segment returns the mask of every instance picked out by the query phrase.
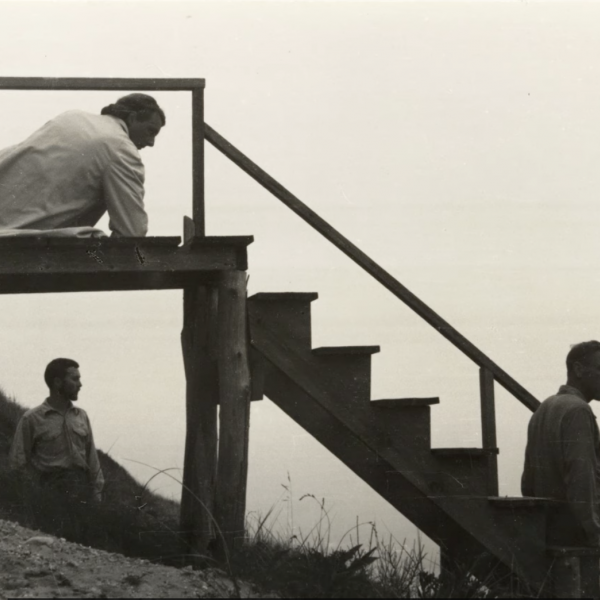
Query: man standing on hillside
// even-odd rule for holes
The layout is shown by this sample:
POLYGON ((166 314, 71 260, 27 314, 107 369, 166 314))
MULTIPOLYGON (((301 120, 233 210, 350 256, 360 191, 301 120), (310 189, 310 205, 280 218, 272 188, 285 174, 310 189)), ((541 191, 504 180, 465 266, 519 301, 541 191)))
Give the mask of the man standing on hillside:
POLYGON ((577 546, 600 546, 600 516, 598 503, 600 499, 600 437, 596 419, 590 405, 591 400, 600 400, 600 341, 590 341, 574 345, 567 356, 567 384, 560 387, 557 394, 544 401, 532 416, 528 429, 528 437, 522 481, 522 492, 524 496, 552 498, 565 503, 562 507, 551 513, 548 526, 548 543, 556 545, 577 546))
POLYGON ((95 233, 103 235, 101 231, 92 229, 107 210, 110 220, 109 226, 113 236, 143 237, 147 232, 147 217, 144 207, 144 167, 138 151, 147 146, 153 146, 155 138, 166 122, 164 113, 153 97, 135 92, 121 98, 115 103, 103 108, 99 116, 76 110, 66 112, 51 120, 21 143, 0 151, 0 229, 7 233, 19 234, 53 230, 63 230, 74 235, 95 233))
MULTIPOLYGON (((51 394, 41 405, 26 412, 18 424, 10 452, 10 464, 13 469, 27 470, 42 487, 52 490, 67 499, 71 508, 94 502, 100 502, 104 480, 93 438, 90 422, 84 410, 74 406, 82 386, 78 363, 71 359, 59 358, 51 361, 46 368, 44 377, 51 394)), ((42 512, 45 507, 37 507, 42 512)))

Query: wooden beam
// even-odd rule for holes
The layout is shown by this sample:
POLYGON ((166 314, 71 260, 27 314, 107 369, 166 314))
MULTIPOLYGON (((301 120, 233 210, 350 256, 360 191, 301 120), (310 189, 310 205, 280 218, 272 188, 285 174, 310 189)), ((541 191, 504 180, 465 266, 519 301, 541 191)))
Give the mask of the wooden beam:
POLYGON ((217 540, 217 557, 223 560, 244 538, 247 477, 251 384, 250 379, 246 300, 246 273, 241 271, 223 272, 219 293, 218 348, 220 420, 219 452, 215 507, 217 519, 222 534, 217 540))
POLYGON ((205 138, 222 153, 265 188, 349 257, 427 322, 480 367, 484 367, 493 373, 495 379, 521 402, 531 410, 536 410, 540 403, 536 398, 467 339, 398 281, 322 218, 257 165, 208 125, 205 123, 205 138))
POLYGON ((222 270, 247 268, 246 245, 252 241, 251 237, 241 237, 201 238, 183 246, 177 246, 179 238, 144 238, 123 240, 101 239, 0 238, 0 293, 21 293, 71 291, 83 290, 92 291, 127 289, 164 289, 190 286, 190 277, 202 277, 222 270))
POLYGON ((205 79, 193 78, 188 79, 182 78, 88 78, 38 77, 0 77, 0 89, 9 90, 98 90, 147 91, 190 91, 205 88, 205 79))

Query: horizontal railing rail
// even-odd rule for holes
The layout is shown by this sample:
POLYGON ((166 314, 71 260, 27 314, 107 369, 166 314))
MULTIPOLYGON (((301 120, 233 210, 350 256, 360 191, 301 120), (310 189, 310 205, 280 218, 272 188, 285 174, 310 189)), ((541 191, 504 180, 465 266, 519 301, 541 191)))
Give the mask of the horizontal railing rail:
POLYGON ((540 403, 533 395, 452 326, 349 240, 246 156, 206 123, 204 127, 205 139, 251 177, 270 192, 350 258, 422 318, 481 368, 488 370, 493 378, 530 410, 535 411, 540 403))
POLYGON ((79 78, 56 77, 0 77, 0 90, 57 90, 100 91, 104 90, 111 91, 145 91, 149 90, 156 91, 192 91, 205 88, 205 79, 179 78, 79 78))

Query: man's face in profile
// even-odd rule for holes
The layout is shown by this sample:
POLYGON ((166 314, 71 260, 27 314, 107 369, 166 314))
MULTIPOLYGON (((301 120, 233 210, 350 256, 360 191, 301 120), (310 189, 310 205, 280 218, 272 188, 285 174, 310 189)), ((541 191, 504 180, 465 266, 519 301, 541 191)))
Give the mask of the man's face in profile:
POLYGON ((135 113, 128 119, 127 124, 130 138, 138 150, 148 146, 152 147, 156 138, 162 127, 162 121, 159 113, 152 113, 151 117, 147 120, 139 120, 135 113))
POLYGON ((76 401, 78 398, 78 393, 82 386, 80 373, 78 368, 73 367, 69 367, 63 380, 61 386, 61 392, 64 398, 71 401, 76 401))
POLYGON ((582 384, 585 388, 586 395, 591 399, 600 400, 600 351, 597 351, 586 358, 582 365, 581 375, 580 377, 582 384))

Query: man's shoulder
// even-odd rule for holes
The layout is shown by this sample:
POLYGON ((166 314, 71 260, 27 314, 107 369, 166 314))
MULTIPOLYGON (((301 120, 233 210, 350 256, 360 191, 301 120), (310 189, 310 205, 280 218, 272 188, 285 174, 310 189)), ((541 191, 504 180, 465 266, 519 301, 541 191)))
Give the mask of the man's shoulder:
POLYGON ((593 416, 593 412, 589 404, 578 395, 566 392, 551 396, 542 402, 536 413, 542 413, 566 416, 566 415, 578 413, 586 413, 593 416))
POLYGON ((21 418, 28 418, 34 416, 43 416, 48 408, 48 407, 45 401, 39 405, 35 407, 29 409, 25 411, 21 418))

